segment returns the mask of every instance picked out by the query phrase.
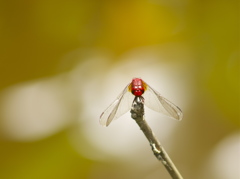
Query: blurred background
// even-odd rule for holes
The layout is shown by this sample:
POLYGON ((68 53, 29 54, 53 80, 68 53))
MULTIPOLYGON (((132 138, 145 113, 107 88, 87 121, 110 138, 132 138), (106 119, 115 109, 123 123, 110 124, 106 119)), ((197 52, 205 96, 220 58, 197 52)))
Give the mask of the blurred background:
POLYGON ((80 179, 101 179, 105 178, 124 179, 142 179, 171 178, 164 167, 154 156, 146 139, 128 113, 111 123, 109 127, 102 127, 99 123, 99 116, 134 77, 140 77, 183 110, 184 118, 180 123, 147 109, 145 118, 184 178, 199 179, 240 179, 240 124, 240 116, 239 31, 239 1, 215 0, 206 1, 196 0, 141 0, 135 1, 57 0, 23 0, 19 1, 9 0, 1 0, 0 5, 0 158, 0 179, 80 179))

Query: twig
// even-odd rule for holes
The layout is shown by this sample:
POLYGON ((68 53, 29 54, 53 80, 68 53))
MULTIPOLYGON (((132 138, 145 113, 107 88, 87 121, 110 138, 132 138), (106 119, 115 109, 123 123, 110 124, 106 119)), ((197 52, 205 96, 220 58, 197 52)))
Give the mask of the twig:
POLYGON ((148 140, 152 149, 153 152, 157 159, 161 161, 173 179, 183 179, 183 178, 177 169, 174 164, 171 160, 167 153, 161 145, 157 138, 154 135, 151 129, 143 117, 144 115, 144 98, 140 96, 141 97, 135 97, 134 101, 133 102, 131 112, 131 116, 136 122, 139 126, 148 140))

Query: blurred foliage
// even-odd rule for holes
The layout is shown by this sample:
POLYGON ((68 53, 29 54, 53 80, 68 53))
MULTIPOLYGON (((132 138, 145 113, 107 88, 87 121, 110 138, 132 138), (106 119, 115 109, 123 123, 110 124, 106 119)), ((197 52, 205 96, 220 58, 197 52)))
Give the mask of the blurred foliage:
POLYGON ((37 142, 25 143, 6 141, 1 141, 0 153, 9 155, 1 155, 0 174, 0 178, 8 179, 9 178, 28 179, 37 178, 35 179, 50 178, 57 178, 61 179, 68 178, 86 178, 89 174, 89 168, 92 164, 92 162, 86 159, 82 158, 74 151, 69 142, 65 131, 56 135, 43 140, 37 142))
MULTIPOLYGON (((185 0, 180 1, 172 0, 168 1, 162 0, 117 1, 75 0, 66 1, 62 0, 23 0, 19 1, 11 0, 1 0, 0 5, 0 88, 2 90, 12 85, 44 77, 50 77, 61 72, 60 66, 63 56, 78 48, 87 49, 91 48, 108 49, 116 56, 120 56, 130 50, 137 47, 173 43, 187 44, 194 55, 192 61, 181 59, 184 65, 190 65, 194 69, 190 69, 195 80, 195 94, 201 101, 202 106, 209 101, 203 101, 210 98, 224 117, 224 124, 228 124, 233 131, 239 127, 240 114, 239 110, 240 104, 239 33, 239 1, 235 0, 228 1, 224 0, 219 1, 215 0, 206 1, 196 0, 189 1, 185 0)), ((0 140, 0 178, 8 179, 13 178, 98 178, 89 176, 91 166, 97 163, 78 155, 70 145, 64 131, 41 141, 21 143, 4 139, 0 140)))

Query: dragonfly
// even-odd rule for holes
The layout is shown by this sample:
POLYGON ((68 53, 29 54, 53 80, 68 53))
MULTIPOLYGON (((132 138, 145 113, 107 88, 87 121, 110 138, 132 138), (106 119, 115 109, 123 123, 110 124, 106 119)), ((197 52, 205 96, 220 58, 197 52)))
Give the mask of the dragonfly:
POLYGON ((151 87, 145 82, 140 78, 133 78, 131 83, 128 84, 120 94, 106 110, 101 114, 100 119, 100 124, 104 126, 108 126, 112 121, 118 118, 130 110, 135 97, 141 97, 143 100, 145 105, 149 108, 164 115, 169 117, 180 121, 182 119, 183 115, 183 114, 180 108, 165 98, 158 92, 151 87))

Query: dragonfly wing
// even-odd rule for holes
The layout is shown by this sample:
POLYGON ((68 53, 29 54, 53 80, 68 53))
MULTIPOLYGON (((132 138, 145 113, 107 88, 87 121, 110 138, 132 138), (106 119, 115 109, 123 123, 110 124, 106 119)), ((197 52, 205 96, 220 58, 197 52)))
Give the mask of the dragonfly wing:
POLYGON ((118 118, 124 114, 128 111, 130 110, 132 104, 133 98, 134 100, 134 95, 131 94, 131 92, 129 92, 129 84, 128 84, 123 91, 111 105, 101 114, 100 119, 100 124, 104 126, 108 126, 112 121, 113 120, 118 118))
POLYGON ((153 110, 161 113, 165 115, 175 119, 177 120, 181 120, 183 116, 183 114, 180 108, 171 102, 167 99, 163 97, 163 96, 148 85, 146 85, 146 89, 143 95, 145 99, 144 104, 149 108, 153 110))

